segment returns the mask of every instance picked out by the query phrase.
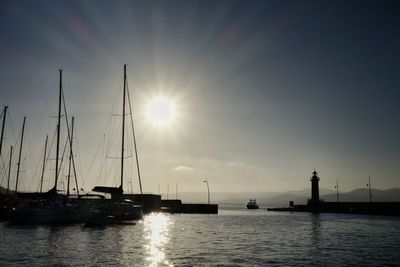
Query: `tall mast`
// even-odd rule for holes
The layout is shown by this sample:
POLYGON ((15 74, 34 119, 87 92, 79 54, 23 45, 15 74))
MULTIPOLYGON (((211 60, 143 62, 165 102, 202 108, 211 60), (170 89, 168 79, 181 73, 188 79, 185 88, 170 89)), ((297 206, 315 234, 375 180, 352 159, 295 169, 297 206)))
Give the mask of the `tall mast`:
POLYGON ((4 106, 3 112, 3 116, 2 127, 0 141, 0 154, 1 156, 2 148, 3 140, 5 125, 7 110, 8 106, 4 106))
POLYGON ((17 167, 17 173, 15 189, 15 194, 17 194, 18 186, 19 174, 20 170, 21 156, 23 142, 24 132, 26 117, 25 115, 23 122, 21 137, 20 143, 20 147, 18 160, 17 167))
MULTIPOLYGON (((61 92, 62 94, 62 98, 64 110, 66 124, 67 128, 68 140, 72 139, 69 128, 67 112, 66 107, 65 100, 63 92, 61 92)), ((72 148, 70 151, 71 155, 71 157, 70 161, 72 162, 72 166, 74 174, 75 181, 77 192, 78 197, 79 195, 79 188, 77 178, 75 165, 73 153, 73 152, 72 148)), ((69 168, 69 173, 70 171, 70 166, 69 168)), ((73 128, 72 126, 72 130, 73 132, 73 128)), ((74 117, 73 118, 74 120, 74 117)))
POLYGON ((40 194, 42 191, 43 181, 45 169, 46 162, 47 146, 48 139, 48 135, 46 135, 45 145, 44 149, 44 153, 43 164, 41 177, 40 184, 40 194))
POLYGON ((11 172, 12 154, 13 150, 13 146, 11 146, 10 151, 9 167, 8 172, 7 187, 6 195, 7 193, 7 196, 9 192, 10 176, 11 172))
POLYGON ((122 121, 122 135, 121 154, 121 181, 120 186, 122 190, 123 187, 123 183, 124 165, 124 142, 125 124, 125 105, 126 87, 126 64, 124 64, 124 74, 123 93, 123 98, 122 121))
POLYGON ((54 188, 55 192, 57 188, 57 184, 59 173, 58 164, 59 158, 59 154, 60 138, 60 134, 61 114, 61 110, 62 90, 62 69, 59 69, 59 96, 58 115, 57 133, 56 146, 56 158, 55 177, 55 181, 54 188))
MULTIPOLYGON (((72 144, 73 146, 73 141, 74 123, 74 117, 72 117, 71 128, 70 143, 70 148, 69 165, 68 173, 67 184, 67 198, 70 194, 70 182, 71 164, 73 155, 72 148, 73 150, 72 144)), ((79 190, 78 187, 77 189, 79 190)))

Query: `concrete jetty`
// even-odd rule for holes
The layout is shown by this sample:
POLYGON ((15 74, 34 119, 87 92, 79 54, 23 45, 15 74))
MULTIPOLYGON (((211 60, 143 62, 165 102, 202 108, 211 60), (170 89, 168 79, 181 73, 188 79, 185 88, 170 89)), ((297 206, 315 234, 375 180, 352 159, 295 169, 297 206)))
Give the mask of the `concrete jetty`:
POLYGON ((311 199, 308 200, 307 205, 295 205, 291 200, 289 203, 289 207, 270 208, 266 210, 273 211, 282 211, 305 212, 310 212, 317 213, 321 212, 332 213, 343 213, 364 214, 379 215, 400 216, 400 202, 338 202, 326 202, 319 198, 319 179, 317 172, 314 170, 312 177, 310 178, 311 182, 311 199))

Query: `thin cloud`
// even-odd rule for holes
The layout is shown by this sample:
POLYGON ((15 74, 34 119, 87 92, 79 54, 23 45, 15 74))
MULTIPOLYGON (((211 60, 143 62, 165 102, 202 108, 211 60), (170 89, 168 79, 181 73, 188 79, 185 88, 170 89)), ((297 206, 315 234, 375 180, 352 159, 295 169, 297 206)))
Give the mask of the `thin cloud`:
POLYGON ((182 171, 186 172, 194 170, 193 169, 193 168, 182 165, 178 166, 173 169, 176 171, 182 171))
POLYGON ((243 165, 243 163, 241 162, 235 161, 231 161, 226 164, 229 166, 238 167, 242 167, 243 165))

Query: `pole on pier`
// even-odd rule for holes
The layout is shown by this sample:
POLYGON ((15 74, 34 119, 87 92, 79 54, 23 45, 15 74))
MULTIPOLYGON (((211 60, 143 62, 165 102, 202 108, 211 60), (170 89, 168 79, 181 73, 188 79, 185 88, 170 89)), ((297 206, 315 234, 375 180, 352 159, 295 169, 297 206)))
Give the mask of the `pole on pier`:
POLYGON ((337 182, 335 187, 337 192, 336 191, 337 195, 337 202, 339 202, 339 191, 338 180, 337 178, 337 182))
POLYGON ((203 182, 207 184, 208 196, 208 205, 210 205, 210 195, 209 184, 207 178, 203 181, 203 182))
POLYGON ((369 202, 372 202, 372 195, 371 180, 369 175, 369 183, 367 185, 369 188, 369 202))

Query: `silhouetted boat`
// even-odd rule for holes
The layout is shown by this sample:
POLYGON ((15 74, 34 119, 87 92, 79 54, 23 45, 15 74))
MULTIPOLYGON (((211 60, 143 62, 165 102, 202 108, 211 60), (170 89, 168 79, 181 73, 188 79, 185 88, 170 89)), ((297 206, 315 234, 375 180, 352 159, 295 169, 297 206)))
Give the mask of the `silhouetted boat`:
MULTIPOLYGON (((131 201, 124 198, 123 192, 124 170, 124 154, 125 146, 124 148, 125 134, 125 115, 127 79, 126 74, 126 65, 124 65, 124 77, 123 92, 122 115, 122 125, 121 162, 120 187, 95 186, 93 189, 94 192, 106 193, 111 194, 111 201, 107 202, 102 205, 93 208, 89 213, 85 222, 92 225, 99 224, 105 224, 120 223, 127 221, 141 219, 143 215, 142 206, 136 205, 131 201)), ((131 116, 132 112, 130 112, 131 116)))
POLYGON ((69 203, 65 203, 65 196, 61 196, 57 199, 47 200, 41 199, 22 202, 20 204, 15 210, 11 221, 14 223, 25 224, 35 224, 76 223, 81 221, 81 217, 76 205, 69 203))
MULTIPOLYGON (((0 221, 5 220, 9 217, 9 214, 11 209, 13 205, 13 196, 10 196, 9 193, 10 176, 11 172, 11 162, 12 156, 13 146, 11 146, 10 151, 10 160, 9 164, 8 169, 7 188, 4 195, 3 189, 4 188, 0 186, 0 221)), ((2 126, 0 136, 0 159, 2 155, 2 149, 3 141, 5 126, 6 119, 8 106, 5 105, 1 114, 0 113, 0 118, 2 118, 2 126)), ((4 169, 5 171, 6 167, 4 164, 4 169)))
MULTIPOLYGON (((43 193, 18 193, 17 187, 18 185, 19 163, 18 166, 15 193, 17 199, 21 198, 16 207, 12 209, 11 216, 11 222, 18 223, 33 223, 37 224, 68 223, 77 222, 81 221, 81 216, 78 203, 70 200, 69 197, 69 187, 66 196, 57 193, 57 183, 59 176, 60 169, 59 158, 61 119, 61 109, 63 93, 62 90, 62 70, 59 70, 59 88, 57 133, 56 137, 56 158, 55 179, 55 183, 53 188, 47 192, 43 193)), ((22 130, 19 158, 20 162, 25 118, 22 130)), ((67 127, 69 140, 72 146, 72 139, 70 135, 69 128, 67 127)), ((66 120, 67 120, 67 114, 65 114, 66 120)), ((68 178, 68 186, 69 184, 69 176, 68 178)))
POLYGON ((250 199, 250 200, 247 204, 247 206, 246 204, 247 209, 259 209, 259 206, 257 204, 255 199, 250 199))
POLYGON ((97 225, 118 224, 136 220, 141 219, 143 215, 142 208, 140 205, 136 205, 131 201, 126 199, 121 201, 116 201, 106 202, 102 204, 94 206, 85 219, 86 225, 97 225))

